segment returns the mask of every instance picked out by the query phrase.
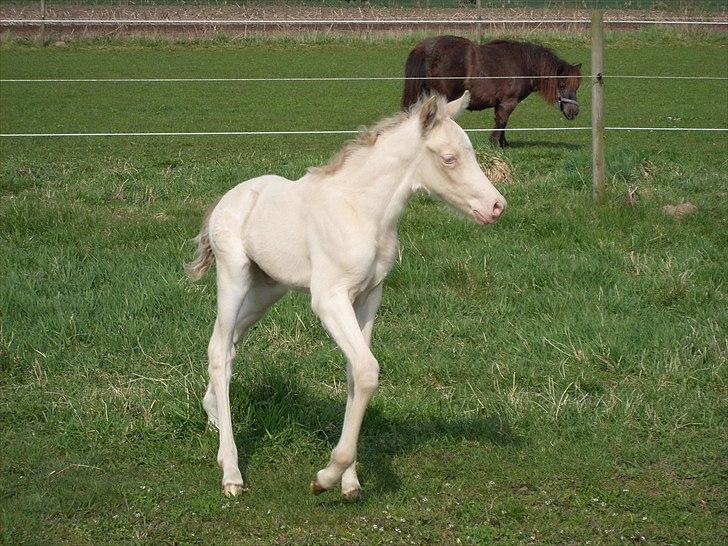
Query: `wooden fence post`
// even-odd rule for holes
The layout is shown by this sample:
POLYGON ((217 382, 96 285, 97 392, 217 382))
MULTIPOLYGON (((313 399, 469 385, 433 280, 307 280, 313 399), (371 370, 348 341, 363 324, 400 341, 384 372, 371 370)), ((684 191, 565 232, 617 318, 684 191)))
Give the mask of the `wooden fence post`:
POLYGON ((482 17, 481 10, 481 0, 476 0, 476 15, 477 19, 476 30, 476 43, 480 44, 482 35, 481 21, 482 17))
POLYGON ((604 100, 603 77, 603 10, 594 10, 592 14, 591 25, 592 38, 591 51, 592 97, 592 164, 593 186, 593 196, 595 200, 599 200, 603 197, 605 190, 605 154, 603 106, 604 100))
POLYGON ((45 36, 45 20, 46 16, 45 9, 45 0, 40 0, 41 19, 40 34, 40 38, 41 46, 45 46, 46 41, 45 36))

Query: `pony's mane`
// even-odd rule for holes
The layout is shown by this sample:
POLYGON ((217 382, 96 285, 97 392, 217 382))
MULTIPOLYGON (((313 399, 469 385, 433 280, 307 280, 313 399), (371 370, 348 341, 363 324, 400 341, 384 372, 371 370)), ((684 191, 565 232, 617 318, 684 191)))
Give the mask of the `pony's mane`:
MULTIPOLYGON (((489 41, 487 45, 507 45, 520 50, 525 65, 533 75, 552 76, 550 75, 560 76, 570 79, 578 75, 578 71, 571 64, 557 56, 551 48, 528 42, 520 42, 504 40, 489 41)), ((552 103, 558 101, 558 78, 540 78, 535 81, 536 90, 546 102, 552 103)), ((575 83, 569 80, 568 85, 572 85, 575 83)))
MULTIPOLYGON (((333 156, 329 162, 320 166, 309 167, 308 173, 318 175, 330 175, 339 171, 344 165, 349 157, 359 150, 373 147, 381 135, 393 130, 418 113, 425 101, 430 98, 431 94, 424 94, 418 101, 409 108, 398 113, 393 116, 380 120, 378 123, 370 127, 361 127, 357 136, 345 144, 343 148, 333 156)), ((447 100, 443 97, 439 96, 438 100, 445 104, 447 100)))

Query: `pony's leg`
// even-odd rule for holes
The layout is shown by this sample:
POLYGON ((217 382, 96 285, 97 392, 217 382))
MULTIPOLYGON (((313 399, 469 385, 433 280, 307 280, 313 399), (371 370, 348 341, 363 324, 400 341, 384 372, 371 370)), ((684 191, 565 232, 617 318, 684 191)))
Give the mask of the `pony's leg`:
MULTIPOLYGON (((382 292, 382 284, 379 284, 369 292, 359 297, 354 303, 354 309, 358 323, 366 342, 370 347, 372 330, 376 313, 381 302, 382 292)), ((341 483, 342 495, 348 500, 354 500, 359 499, 362 495, 362 489, 356 473, 356 459, 345 471, 342 476, 341 483)), ((351 372, 351 366, 347 366, 347 384, 348 388, 347 405, 347 412, 352 404, 354 394, 354 388, 353 375, 351 372)))
POLYGON ((498 102, 495 108, 495 129, 491 134, 490 139, 493 144, 496 144, 502 148, 507 146, 508 144, 505 137, 505 130, 509 117, 518 104, 518 99, 510 99, 504 101, 498 102))
POLYGON ((232 374, 232 361, 235 356, 234 335, 238 315, 251 283, 250 263, 244 255, 233 257, 227 253, 217 257, 217 316, 208 348, 210 384, 203 403, 211 421, 217 420, 219 432, 219 447, 217 459, 223 471, 222 483, 226 496, 236 495, 245 488, 238 466, 238 457, 233 435, 230 408, 229 385, 232 374), (210 413, 212 399, 216 404, 216 416, 210 413))
POLYGON ((332 451, 328 466, 317 473, 311 484, 312 491, 317 494, 335 487, 346 470, 355 463, 358 437, 366 407, 378 385, 379 365, 370 350, 366 339, 360 327, 351 302, 345 292, 318 294, 312 290, 312 306, 326 328, 348 359, 353 395, 347 405, 341 437, 336 446, 332 451))

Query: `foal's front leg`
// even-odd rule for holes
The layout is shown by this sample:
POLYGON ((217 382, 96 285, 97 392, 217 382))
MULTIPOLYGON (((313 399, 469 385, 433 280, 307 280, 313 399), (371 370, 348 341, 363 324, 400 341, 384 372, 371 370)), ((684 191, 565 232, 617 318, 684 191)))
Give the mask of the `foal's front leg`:
MULTIPOLYGON (((358 323, 367 344, 369 347, 371 344, 371 337, 375 316, 381 302, 383 285, 381 283, 369 291, 359 296, 355 301, 353 305, 358 323)), ((348 500, 358 500, 362 495, 362 489, 356 471, 356 459, 342 476, 341 483, 342 495, 348 500)), ((353 400, 355 390, 351 366, 347 365, 347 385, 348 389, 347 402, 347 411, 353 400)))
POLYGON ((353 486, 347 498, 359 498, 361 491, 353 468, 356 458, 358 437, 367 405, 378 385, 379 364, 369 349, 368 341, 360 327, 356 314, 347 294, 343 292, 315 294, 312 290, 312 306, 326 328, 347 357, 350 391, 351 395, 348 401, 340 440, 332 451, 328 466, 317 473, 311 484, 312 491, 317 494, 335 487, 347 471, 347 483, 342 485, 353 486))

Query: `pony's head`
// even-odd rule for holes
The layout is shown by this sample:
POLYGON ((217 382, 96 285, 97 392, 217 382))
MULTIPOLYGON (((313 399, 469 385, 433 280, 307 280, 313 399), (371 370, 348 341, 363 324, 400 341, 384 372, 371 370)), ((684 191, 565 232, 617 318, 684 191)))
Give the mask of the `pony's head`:
POLYGON ((559 69, 558 77, 555 78, 556 86, 556 100, 562 113, 568 119, 573 121, 579 113, 579 107, 576 94, 581 82, 581 64, 572 65, 565 63, 559 69))
POLYGON ((474 150, 466 133, 454 120, 469 105, 470 93, 466 90, 462 97, 448 103, 445 98, 439 95, 433 95, 425 99, 413 111, 417 116, 424 145, 423 158, 419 165, 418 180, 422 187, 469 216, 475 221, 482 225, 493 223, 499 219, 506 207, 506 200, 487 178, 477 161, 474 150))

